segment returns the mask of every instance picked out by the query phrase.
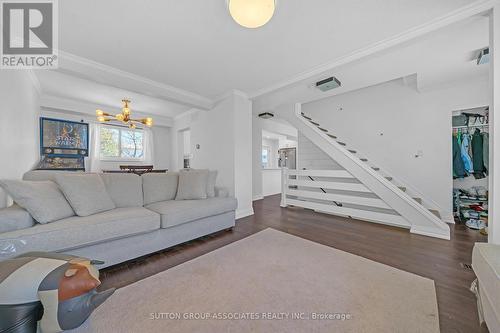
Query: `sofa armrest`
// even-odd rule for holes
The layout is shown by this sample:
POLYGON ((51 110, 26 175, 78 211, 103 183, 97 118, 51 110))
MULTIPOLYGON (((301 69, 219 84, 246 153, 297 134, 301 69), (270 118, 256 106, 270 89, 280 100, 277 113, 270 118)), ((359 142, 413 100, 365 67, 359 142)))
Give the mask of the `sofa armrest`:
POLYGON ((11 206, 0 210, 0 233, 12 231, 32 227, 35 223, 35 222, 31 215, 25 209, 21 207, 16 204, 11 206))
POLYGON ((216 186, 215 189, 215 196, 218 197, 227 197, 229 196, 229 192, 227 188, 223 187, 220 187, 216 186))

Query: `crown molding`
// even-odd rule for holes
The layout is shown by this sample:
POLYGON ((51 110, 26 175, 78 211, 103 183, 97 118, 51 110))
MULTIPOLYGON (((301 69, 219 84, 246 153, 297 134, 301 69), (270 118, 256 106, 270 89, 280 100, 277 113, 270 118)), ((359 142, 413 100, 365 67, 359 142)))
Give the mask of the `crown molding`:
POLYGON ((237 96, 241 97, 245 99, 249 99, 249 98, 248 94, 240 90, 234 89, 228 91, 227 92, 216 97, 213 101, 214 105, 232 96, 237 96))
POLYGON ((80 57, 70 53, 59 50, 59 67, 56 71, 69 74, 84 79, 147 95, 154 97, 171 101, 179 104, 202 109, 210 109, 214 104, 212 100, 203 96, 181 89, 146 78, 142 76, 118 69, 86 58, 80 57))
POLYGON ((42 93, 42 89, 41 84, 33 69, 29 69, 31 70, 28 70, 28 75, 34 87, 38 94, 39 95, 43 94, 42 93))
POLYGON ((359 49, 353 52, 327 63, 317 66, 299 74, 270 86, 256 91, 248 95, 251 100, 299 82, 332 70, 336 68, 372 55, 417 38, 437 30, 475 15, 483 13, 491 9, 497 0, 479 0, 430 21, 389 38, 380 41, 359 49))
POLYGON ((175 122, 176 121, 187 116, 189 116, 195 114, 201 110, 194 108, 191 109, 187 110, 183 112, 180 114, 177 115, 173 118, 175 122))

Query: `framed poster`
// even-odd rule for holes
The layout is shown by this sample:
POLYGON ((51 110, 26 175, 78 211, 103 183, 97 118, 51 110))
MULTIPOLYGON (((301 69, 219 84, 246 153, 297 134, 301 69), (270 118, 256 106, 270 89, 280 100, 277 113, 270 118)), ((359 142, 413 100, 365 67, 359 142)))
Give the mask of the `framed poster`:
POLYGON ((78 122, 48 118, 41 117, 40 120, 40 137, 41 155, 57 155, 88 156, 89 148, 89 127, 88 123, 78 122))

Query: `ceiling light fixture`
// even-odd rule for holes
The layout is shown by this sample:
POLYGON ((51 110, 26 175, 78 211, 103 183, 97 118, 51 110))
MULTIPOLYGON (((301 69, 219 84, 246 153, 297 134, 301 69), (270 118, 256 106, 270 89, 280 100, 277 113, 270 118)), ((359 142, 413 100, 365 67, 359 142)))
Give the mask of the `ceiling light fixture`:
POLYGON ((258 115, 258 117, 265 119, 270 119, 274 117, 274 114, 270 112, 263 112, 258 115))
POLYGON ((121 113, 113 115, 106 113, 99 109, 96 110, 96 115, 99 122, 103 122, 116 121, 121 122, 127 125, 132 129, 136 128, 136 123, 142 124, 148 127, 153 127, 153 120, 151 117, 139 119, 135 119, 131 118, 131 111, 128 104, 132 102, 126 98, 121 101, 124 103, 121 113))
POLYGON ((266 24, 274 15, 276 4, 276 0, 228 0, 228 7, 230 14, 235 21, 240 25, 247 28, 257 28, 266 24))

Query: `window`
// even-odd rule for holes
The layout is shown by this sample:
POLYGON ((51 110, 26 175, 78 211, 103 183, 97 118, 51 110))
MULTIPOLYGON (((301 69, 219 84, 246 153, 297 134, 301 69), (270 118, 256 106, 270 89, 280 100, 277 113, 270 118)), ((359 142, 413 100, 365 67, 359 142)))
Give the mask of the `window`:
POLYGON ((118 160, 142 160, 144 157, 144 132, 141 130, 135 130, 113 126, 100 126, 100 155, 101 159, 118 160))
POLYGON ((269 168, 270 166, 270 148, 268 147, 263 147, 262 150, 262 158, 261 160, 262 168, 269 168))

